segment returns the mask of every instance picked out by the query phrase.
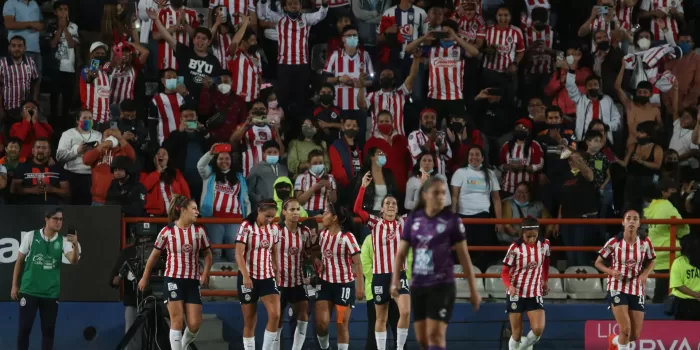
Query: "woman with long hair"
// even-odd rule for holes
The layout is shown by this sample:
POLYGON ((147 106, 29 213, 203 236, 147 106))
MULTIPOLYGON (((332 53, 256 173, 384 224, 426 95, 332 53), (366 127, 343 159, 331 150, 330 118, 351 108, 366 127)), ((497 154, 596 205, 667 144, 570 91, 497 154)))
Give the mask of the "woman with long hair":
MULTIPOLYGON (((446 181, 432 176, 423 183, 420 200, 416 208, 406 219, 399 248, 393 266, 401 266, 405 264, 409 249, 412 248, 414 253, 411 288, 411 302, 414 315, 414 327, 417 341, 423 349, 442 350, 446 348, 446 331, 453 309, 456 296, 454 269, 452 251, 455 251, 468 281, 471 292, 470 300, 476 312, 482 300, 478 292, 465 237, 465 230, 460 218, 451 212, 449 208, 445 208, 445 198, 449 195, 446 181)), ((394 269, 392 279, 391 292, 394 299, 400 296, 400 269, 394 269)))
POLYGON ((279 227, 274 222, 277 206, 273 199, 267 199, 258 204, 257 210, 248 215, 240 226, 236 240, 236 262, 239 268, 237 280, 238 284, 237 288, 244 319, 243 336, 244 350, 255 350, 255 331, 257 320, 257 303, 259 299, 263 302, 268 316, 263 341, 263 349, 270 349, 277 338, 277 334, 280 315, 280 296, 277 283, 281 277, 277 260, 278 256, 278 244, 280 236, 279 227))
POLYGON ((595 267, 602 272, 609 275, 607 285, 607 297, 614 316, 619 328, 619 335, 609 334, 609 349, 630 350, 630 343, 639 338, 644 320, 645 302, 645 289, 649 275, 654 270, 656 255, 651 240, 647 237, 639 237, 638 232, 640 221, 640 215, 635 209, 625 211, 623 219, 623 232, 617 236, 609 240, 599 252, 599 256, 595 262, 595 267))
POLYGON ((642 193, 654 184, 654 178, 659 175, 659 171, 663 160, 663 147, 657 142, 655 137, 657 133, 657 124, 652 121, 646 121, 637 125, 637 133, 636 142, 628 145, 627 153, 624 160, 620 163, 627 168, 627 176, 624 193, 625 195, 625 203, 632 203, 636 206, 640 206, 642 199, 642 193))
POLYGON ((182 173, 174 167, 169 166, 169 155, 166 148, 161 147, 157 152, 153 160, 154 170, 148 173, 143 173, 140 181, 146 189, 146 203, 144 208, 149 215, 159 216, 163 216, 167 214, 170 208, 169 204, 175 195, 181 195, 187 197, 191 196, 189 186, 182 173))
MULTIPOLYGON (((447 178, 443 175, 438 173, 437 168, 437 163, 433 154, 429 152, 424 152, 419 154, 416 160, 416 164, 413 166, 412 175, 408 180, 406 187, 406 194, 404 206, 406 210, 413 210, 419 201, 420 193, 420 189, 423 183, 429 178, 434 176, 442 179, 447 183, 447 178)), ((451 196, 447 196, 445 200, 446 206, 451 206, 451 196)))
MULTIPOLYGON (((280 218, 280 238, 277 244, 277 260, 279 264, 278 270, 280 277, 279 281, 281 314, 283 314, 288 304, 290 304, 297 321, 292 346, 292 350, 301 350, 304 344, 306 331, 308 324, 309 304, 304 282, 304 257, 308 255, 307 249, 310 244, 311 233, 309 229, 299 224, 301 206, 297 198, 288 198, 282 205, 282 214, 280 218)), ((280 317, 275 342, 279 343, 281 336, 284 318, 280 317)), ((279 349, 279 345, 275 344, 274 348, 279 349)))
POLYGON ((298 139, 292 140, 289 144, 289 150, 287 154, 287 161, 288 169, 294 174, 300 174, 309 169, 310 165, 307 160, 310 152, 315 149, 320 150, 323 154, 324 163, 327 169, 330 169, 330 161, 328 157, 328 152, 327 145, 322 134, 319 131, 321 130, 317 121, 313 118, 305 118, 301 125, 301 132, 298 139))
POLYGON ((147 288, 152 270, 161 256, 163 250, 167 250, 167 256, 164 282, 167 294, 167 306, 170 317, 170 344, 172 349, 186 349, 194 340, 200 328, 202 321, 202 304, 200 288, 208 284, 210 271, 212 264, 212 256, 209 241, 203 227, 195 225, 199 212, 195 199, 175 195, 169 204, 168 218, 170 223, 162 229, 157 237, 153 250, 147 262, 141 279, 138 284, 139 291, 143 291, 147 288), (200 267, 200 252, 204 257, 204 268, 200 267), (186 326, 183 336, 183 320, 186 326))
POLYGON ((512 243, 503 262, 504 266, 501 273, 501 278, 504 283, 507 292, 506 307, 509 317, 512 333, 509 343, 509 349, 513 350, 522 349, 531 349, 534 344, 539 341, 545 326, 545 317, 543 297, 549 293, 548 277, 550 262, 550 244, 549 240, 539 235, 540 226, 536 218, 528 216, 522 220, 520 227, 520 239, 512 243), (523 312, 527 314, 531 329, 526 337, 522 337, 523 312))
POLYGON ((672 290, 671 295, 677 297, 677 306, 675 316, 675 320, 700 321, 700 280, 697 275, 700 274, 700 237, 696 232, 687 236, 681 240, 681 256, 675 260, 671 268, 670 277, 670 287, 672 290))
POLYGON ((389 194, 384 197, 381 208, 377 216, 367 213, 362 207, 364 199, 365 191, 372 181, 372 175, 368 172, 363 177, 361 186, 354 205, 354 211, 371 230, 373 255, 373 265, 372 288, 374 296, 374 306, 376 311, 375 328, 375 337, 378 350, 386 350, 387 328, 386 327, 391 299, 390 289, 393 270, 400 270, 400 282, 399 295, 395 300, 399 310, 399 316, 396 334, 397 338, 397 349, 403 349, 407 338, 410 319, 410 293, 405 265, 394 265, 395 256, 399 246, 400 238, 404 229, 404 220, 398 216, 398 207, 397 198, 393 195, 389 194))
POLYGON ((228 67, 228 63, 232 58, 231 52, 228 51, 231 44, 235 30, 230 17, 226 6, 217 6, 210 10, 208 23, 212 24, 211 31, 213 37, 211 44, 213 54, 219 61, 222 67, 228 67))
POLYGON ((323 267, 320 277, 321 281, 321 288, 318 292, 315 305, 316 309, 316 332, 319 344, 321 349, 329 349, 329 325, 334 308, 336 312, 336 326, 338 343, 337 350, 349 350, 350 333, 348 328, 351 311, 354 306, 356 299, 361 300, 364 296, 364 278, 360 258, 360 248, 354 235, 351 231, 353 217, 343 208, 330 202, 326 204, 322 219, 322 224, 326 229, 320 232, 319 237, 323 267))
POLYGON ((133 26, 133 22, 127 10, 119 4, 105 4, 103 10, 101 25, 101 34, 102 40, 109 48, 120 42, 139 41, 139 35, 133 26))
MULTIPOLYGON (((392 171, 385 167, 387 161, 387 155, 379 147, 373 147, 368 150, 364 157, 362 170, 359 174, 370 174, 371 182, 365 189, 365 195, 362 203, 362 209, 368 212, 379 216, 385 197, 389 195, 393 196, 398 199, 402 198, 403 193, 399 193, 399 191, 395 176, 392 171)), ((360 191, 363 185, 363 178, 357 175, 356 186, 357 192, 360 191)))

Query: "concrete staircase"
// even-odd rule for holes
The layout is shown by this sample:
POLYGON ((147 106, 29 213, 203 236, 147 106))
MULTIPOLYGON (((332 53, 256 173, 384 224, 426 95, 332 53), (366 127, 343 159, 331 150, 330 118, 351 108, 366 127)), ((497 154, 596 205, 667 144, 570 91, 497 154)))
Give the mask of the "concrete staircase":
MULTIPOLYGON (((204 314, 203 316, 201 328, 194 343, 199 350, 229 350, 229 344, 223 339, 223 322, 217 318, 216 314, 204 314)), ((191 346, 190 349, 194 349, 191 346)))

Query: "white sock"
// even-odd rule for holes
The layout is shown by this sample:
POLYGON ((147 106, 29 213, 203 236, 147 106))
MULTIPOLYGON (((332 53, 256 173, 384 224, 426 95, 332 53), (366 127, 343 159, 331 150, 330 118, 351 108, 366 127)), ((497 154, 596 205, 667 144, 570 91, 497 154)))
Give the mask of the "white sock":
POLYGON ((272 332, 265 330, 264 334, 262 350, 271 350, 277 334, 277 332, 272 332))
POLYGON ((378 350, 386 350, 386 345, 387 333, 386 331, 382 332, 379 332, 375 331, 375 338, 378 350))
POLYGON ((322 336, 318 336, 317 334, 317 338, 321 349, 329 349, 329 337, 328 335, 322 336))
POLYGON ((178 330, 172 330, 171 328, 170 332, 170 336, 169 334, 171 349, 174 350, 182 350, 182 331, 178 330))
POLYGON ((520 342, 515 341, 512 337, 509 340, 508 347, 509 345, 509 350, 519 350, 520 348, 520 342))
POLYGON ((349 346, 349 344, 338 344, 338 350, 348 350, 349 346))
POLYGON ((243 341, 244 349, 247 350, 255 350, 255 338, 253 337, 249 338, 243 337, 243 341))
POLYGON ((403 350, 404 347, 407 340, 409 329, 405 328, 397 328, 397 350, 403 350))
POLYGON ((619 344, 618 345, 618 350, 630 350, 630 343, 629 343, 625 345, 619 344))
POLYGON ((521 347, 524 349, 528 347, 533 345, 539 341, 540 337, 536 336, 531 330, 528 334, 526 338, 523 340, 521 340, 521 347))
POLYGON ((278 328, 277 332, 276 333, 274 341, 273 341, 271 349, 274 350, 280 350, 280 341, 282 330, 282 328, 278 328))
POLYGON ((618 335, 614 337, 612 341, 613 345, 619 345, 618 341, 619 339, 619 335, 618 335))
POLYGON ((304 344, 306 337, 306 333, 308 322, 306 321, 297 321, 297 324, 294 335, 294 339, 293 343, 292 350, 301 350, 304 344))
POLYGON ((189 346, 195 339, 198 333, 192 333, 187 327, 182 338, 182 348, 183 350, 187 350, 189 346))

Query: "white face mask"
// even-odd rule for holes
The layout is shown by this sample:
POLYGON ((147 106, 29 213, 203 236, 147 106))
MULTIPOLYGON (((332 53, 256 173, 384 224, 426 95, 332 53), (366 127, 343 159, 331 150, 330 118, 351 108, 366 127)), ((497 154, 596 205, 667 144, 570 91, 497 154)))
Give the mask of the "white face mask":
POLYGON ((575 59, 573 55, 568 55, 566 58, 566 60, 567 64, 572 65, 574 63, 575 59))
POLYGON ((223 84, 223 83, 218 85, 218 90, 223 94, 228 94, 231 90, 231 85, 229 84, 223 84))
POLYGON ((637 44, 641 50, 647 50, 650 48, 651 42, 649 39, 645 38, 642 38, 638 40, 637 44))

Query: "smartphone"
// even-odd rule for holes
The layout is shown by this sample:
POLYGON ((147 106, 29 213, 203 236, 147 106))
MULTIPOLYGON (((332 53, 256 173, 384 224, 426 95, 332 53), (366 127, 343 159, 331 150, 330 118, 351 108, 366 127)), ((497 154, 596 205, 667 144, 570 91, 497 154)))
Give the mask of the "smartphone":
POLYGON ((184 77, 182 76, 178 76, 177 79, 177 85, 183 85, 184 83, 184 77))
POLYGON ((220 77, 215 77, 211 79, 213 80, 212 81, 214 85, 219 85, 221 81, 220 77))
POLYGON ((223 16, 223 23, 226 23, 228 19, 227 10, 225 7, 220 7, 218 11, 220 16, 223 16))
POLYGON ((195 121, 186 121, 186 125, 188 129, 197 129, 198 127, 198 123, 195 121))
POLYGON ((214 147, 214 152, 217 153, 230 153, 231 151, 231 145, 229 144, 219 144, 214 147))
POLYGON ((609 10, 608 6, 598 6, 601 15, 607 15, 609 10))
POLYGON ((85 143, 85 147, 88 149, 92 149, 96 147, 98 143, 97 141, 92 141, 94 142, 89 142, 85 143))
POLYGON ((565 58, 565 53, 562 51, 557 51, 557 60, 564 60, 565 58))
POLYGON ((69 225, 68 228, 68 235, 75 235, 76 233, 76 229, 71 225, 69 225))
POLYGON ((91 62, 90 71, 94 72, 98 70, 99 69, 100 61, 96 59, 92 59, 91 62))
POLYGON ((118 122, 114 121, 111 121, 110 124, 110 128, 113 129, 118 129, 118 122))

